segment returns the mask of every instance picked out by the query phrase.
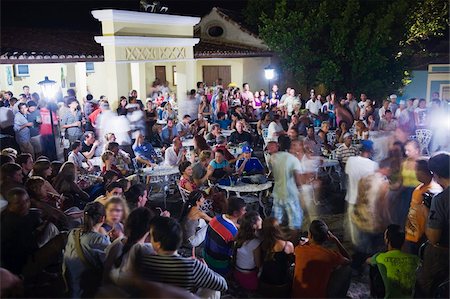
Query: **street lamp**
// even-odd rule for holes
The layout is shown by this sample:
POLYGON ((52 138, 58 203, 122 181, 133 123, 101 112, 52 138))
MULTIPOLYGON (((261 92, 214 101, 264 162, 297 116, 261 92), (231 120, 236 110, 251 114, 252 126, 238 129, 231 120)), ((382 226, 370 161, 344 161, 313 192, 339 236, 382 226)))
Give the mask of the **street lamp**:
POLYGON ((51 160, 57 160, 56 142, 55 137, 53 117, 53 114, 56 110, 56 106, 54 102, 57 90, 56 81, 50 80, 46 75, 43 81, 38 82, 38 85, 40 85, 44 99, 47 101, 47 106, 49 111, 50 121, 51 126, 52 138, 51 143, 42 145, 45 146, 49 146, 53 149, 51 153, 54 157, 47 157, 51 160))
POLYGON ((269 96, 271 88, 270 87, 270 79, 271 81, 274 77, 275 75, 275 71, 269 64, 264 70, 264 74, 267 81, 268 79, 268 89, 267 93, 269 96))

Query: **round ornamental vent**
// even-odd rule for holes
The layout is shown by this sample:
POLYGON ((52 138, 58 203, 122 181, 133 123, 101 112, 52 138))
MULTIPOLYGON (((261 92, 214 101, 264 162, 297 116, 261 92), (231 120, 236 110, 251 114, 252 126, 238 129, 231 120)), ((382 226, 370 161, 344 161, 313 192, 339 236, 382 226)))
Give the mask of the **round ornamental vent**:
POLYGON ((208 35, 210 35, 212 37, 220 37, 224 32, 223 28, 219 26, 213 26, 208 29, 208 35))

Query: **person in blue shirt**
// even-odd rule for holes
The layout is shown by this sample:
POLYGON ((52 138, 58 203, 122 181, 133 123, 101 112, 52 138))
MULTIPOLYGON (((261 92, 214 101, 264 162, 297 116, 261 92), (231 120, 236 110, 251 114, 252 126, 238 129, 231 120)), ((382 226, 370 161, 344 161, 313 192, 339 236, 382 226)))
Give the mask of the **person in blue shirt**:
POLYGON ((216 122, 219 124, 221 129, 229 129, 229 128, 231 124, 231 120, 229 119, 225 119, 225 113, 223 112, 218 112, 217 115, 218 120, 216 122))
POLYGON ((172 144, 173 138, 174 138, 179 135, 176 127, 173 120, 169 118, 167 121, 167 125, 162 129, 161 134, 161 138, 164 145, 169 146, 172 144))
POLYGON ((232 174, 233 170, 228 161, 225 159, 223 150, 219 149, 217 149, 214 154, 214 159, 209 163, 208 168, 209 171, 213 171, 211 178, 211 179, 216 180, 219 184, 223 185, 225 184, 229 185, 231 183, 230 181, 230 177, 228 177, 232 174))
POLYGON ((249 146, 244 146, 242 149, 243 157, 236 162, 237 173, 240 175, 244 175, 244 176, 248 175, 263 174, 265 173, 264 167, 257 157, 253 157, 251 156, 252 150, 249 146))
POLYGON ((140 133, 139 133, 133 146, 133 150, 136 156, 136 160, 141 163, 148 166, 155 166, 158 159, 157 154, 154 149, 152 145, 148 142, 144 140, 144 136, 140 133))

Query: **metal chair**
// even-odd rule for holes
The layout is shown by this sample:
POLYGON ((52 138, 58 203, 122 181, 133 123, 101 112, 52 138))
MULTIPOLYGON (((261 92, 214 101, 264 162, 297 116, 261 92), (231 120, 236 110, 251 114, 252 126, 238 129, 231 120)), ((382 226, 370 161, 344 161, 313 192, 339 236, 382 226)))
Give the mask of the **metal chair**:
POLYGON ((183 188, 177 183, 178 188, 181 196, 182 200, 184 203, 188 201, 190 193, 189 191, 183 188))
POLYGON ((327 134, 327 140, 330 145, 334 145, 336 141, 336 131, 329 131, 327 134))
POLYGON ((420 154, 423 154, 424 150, 428 156, 430 155, 429 150, 429 146, 432 136, 432 131, 427 129, 418 129, 417 128, 416 133, 417 140, 420 146, 420 154))

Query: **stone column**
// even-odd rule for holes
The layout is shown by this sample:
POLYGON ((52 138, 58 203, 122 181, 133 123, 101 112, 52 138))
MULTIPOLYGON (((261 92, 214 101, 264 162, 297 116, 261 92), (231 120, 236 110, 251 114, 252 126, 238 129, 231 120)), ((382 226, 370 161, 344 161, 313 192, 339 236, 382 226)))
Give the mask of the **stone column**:
POLYGON ((77 99, 79 100, 80 104, 84 103, 83 99, 84 99, 88 92, 87 87, 86 65, 86 63, 84 62, 78 62, 74 64, 74 68, 71 63, 67 65, 67 73, 66 85, 69 84, 68 80, 73 74, 72 72, 74 71, 75 78, 75 82, 76 86, 75 87, 77 99), (69 75, 70 72, 70 77, 69 75))
POLYGON ((138 94, 138 96, 142 101, 144 104, 147 97, 146 86, 146 72, 145 63, 136 62, 132 62, 131 64, 130 62, 131 78, 131 89, 133 89, 137 90, 138 94))

